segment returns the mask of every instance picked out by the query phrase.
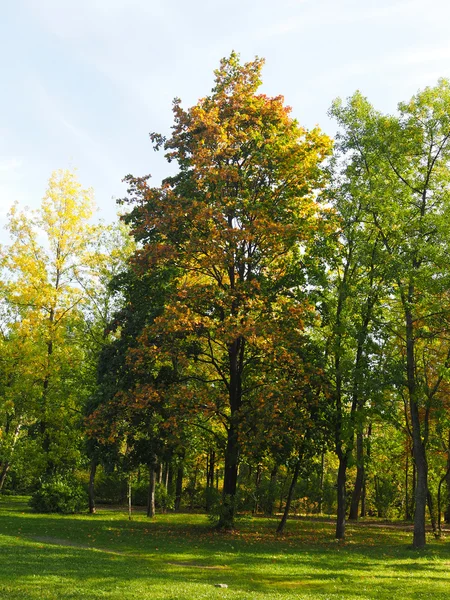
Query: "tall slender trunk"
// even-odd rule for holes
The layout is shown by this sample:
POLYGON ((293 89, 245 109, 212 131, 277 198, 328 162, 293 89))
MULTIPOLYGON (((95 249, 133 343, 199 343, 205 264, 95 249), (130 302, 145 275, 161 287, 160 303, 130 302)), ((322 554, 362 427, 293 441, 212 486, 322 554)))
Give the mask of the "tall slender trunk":
POLYGON ((235 511, 235 499, 237 487, 237 480, 239 456, 238 433, 232 420, 227 433, 227 443, 225 451, 225 462, 223 486, 223 491, 222 510, 218 525, 219 528, 233 528, 235 511))
POLYGON ((156 467, 156 477, 158 484, 162 484, 163 474, 163 467, 161 462, 158 462, 157 466, 156 467))
POLYGON ((284 496, 286 481, 287 483, 288 476, 286 475, 283 479, 282 483, 280 487, 280 491, 279 504, 278 512, 281 512, 283 507, 284 496))
POLYGON ((170 495, 174 494, 173 493, 173 464, 174 463, 170 462, 168 467, 167 480, 167 490, 170 495))
POLYGON ((168 490, 169 472, 169 462, 165 462, 164 464, 163 479, 163 484, 166 490, 168 490))
POLYGON ((318 513, 322 514, 323 510, 323 506, 324 486, 324 460, 325 454, 324 450, 322 450, 321 457, 321 468, 320 473, 319 492, 318 513))
POLYGON ((278 465, 275 465, 272 470, 270 476, 270 480, 268 496, 267 506, 265 511, 267 516, 272 516, 274 511, 276 489, 278 470, 278 465))
POLYGON ((240 449, 239 447, 238 430, 239 410, 242 404, 242 378, 245 344, 244 338, 239 337, 228 346, 229 370, 229 395, 230 415, 227 434, 227 442, 225 452, 225 461, 223 489, 221 513, 217 527, 227 529, 234 527, 235 506, 240 449))
POLYGON ((259 510, 259 494, 258 494, 260 486, 262 474, 262 466, 259 462, 256 469, 255 486, 255 501, 253 509, 253 514, 257 514, 259 510))
POLYGON ((7 474, 10 468, 10 463, 9 461, 5 461, 2 465, 0 473, 0 492, 2 491, 4 483, 6 479, 7 474))
POLYGON ((288 516, 295 488, 298 478, 300 467, 301 457, 299 456, 296 464, 289 489, 284 511, 282 518, 277 528, 277 533, 282 533, 284 529, 288 516))
POLYGON ((363 443, 363 434, 360 430, 357 435, 356 447, 357 453, 357 471, 356 478, 352 495, 349 516, 349 520, 357 520, 358 518, 359 505, 361 497, 364 479, 364 466, 363 443))
POLYGON ((155 496, 156 474, 156 468, 153 462, 149 467, 149 479, 148 492, 147 513, 147 517, 153 518, 155 515, 155 496))
POLYGON ((414 517, 415 499, 416 482, 417 478, 417 472, 412 451, 412 447, 411 449, 412 465, 412 487, 410 505, 410 520, 413 520, 414 517))
POLYGON ((447 489, 447 502, 446 509, 444 513, 444 519, 446 524, 450 524, 450 429, 449 431, 448 445, 447 454, 447 472, 445 478, 446 485, 447 489))
POLYGON ((427 500, 428 486, 428 467, 426 455, 425 443, 422 434, 421 421, 419 412, 416 382, 415 346, 414 337, 414 322, 412 313, 409 307, 413 304, 414 288, 410 283, 408 290, 408 301, 405 305, 406 358, 407 374, 407 379, 413 446, 413 452, 417 476, 415 495, 414 524, 413 547, 419 549, 424 547, 426 542, 425 535, 425 516, 427 500))
POLYGON ((194 473, 189 486, 190 492, 190 510, 194 510, 195 493, 197 484, 197 480, 199 467, 198 462, 195 465, 194 473))
POLYGON ((341 454, 339 457, 339 464, 337 480, 337 511, 336 530, 335 537, 338 539, 345 539, 346 517, 346 474, 348 459, 347 454, 341 454))
POLYGON ((436 521, 432 496, 429 490, 428 489, 427 496, 427 504, 429 511, 430 519, 432 527, 433 534, 434 534, 436 538, 439 534, 438 533, 438 529, 436 521))
POLYGON ((437 519, 438 531, 437 535, 440 537, 442 533, 442 523, 441 519, 442 513, 442 485, 448 477, 450 473, 450 464, 447 464, 447 469, 445 473, 441 478, 438 485, 437 508, 438 514, 437 519))
POLYGON ((215 461, 215 451, 211 450, 207 455, 207 466, 206 473, 207 477, 206 484, 206 511, 209 512, 211 508, 213 498, 212 491, 214 487, 215 461))
POLYGON ((184 467, 183 462, 180 462, 177 469, 177 473, 175 489, 175 501, 174 508, 176 512, 179 512, 180 510, 182 494, 183 477, 184 473, 184 467))
POLYGON ((128 516, 129 520, 132 520, 132 477, 130 473, 128 480, 128 494, 127 492, 128 500, 128 516))
POLYGON ((4 461, 1 468, 0 475, 0 492, 2 491, 7 475, 10 469, 12 458, 16 444, 18 439, 22 424, 18 423, 15 429, 11 446, 8 459, 4 461))
POLYGON ((408 520, 410 519, 409 502, 409 449, 407 446, 406 450, 405 471, 405 519, 408 520))
POLYGON ((95 505, 95 495, 94 486, 95 478, 98 462, 94 456, 91 460, 90 472, 88 490, 89 512, 91 514, 95 514, 96 510, 95 505))
MULTIPOLYGON (((363 519, 366 515, 366 503, 367 481, 367 473, 364 469, 364 474, 362 490, 361 497, 361 510, 360 515, 363 519)), ((366 451, 367 463, 370 464, 371 447, 371 443, 372 425, 370 422, 367 429, 366 440, 366 451)))
POLYGON ((368 478, 364 477, 361 495, 361 508, 360 515, 362 518, 366 517, 366 504, 367 484, 367 479, 368 478))

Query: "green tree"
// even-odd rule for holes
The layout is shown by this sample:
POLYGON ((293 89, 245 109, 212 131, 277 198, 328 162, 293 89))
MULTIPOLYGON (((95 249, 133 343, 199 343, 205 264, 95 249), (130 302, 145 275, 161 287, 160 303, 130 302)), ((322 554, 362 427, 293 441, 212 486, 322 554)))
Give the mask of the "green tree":
POLYGON ((357 92, 344 107, 339 101, 334 105, 333 113, 342 129, 343 144, 352 162, 355 181, 367 190, 364 209, 367 222, 380 237, 390 292, 387 297, 389 327, 396 337, 401 374, 397 382, 397 390, 404 391, 408 401, 408 413, 417 477, 414 520, 414 548, 425 546, 425 512, 428 488, 428 466, 426 449, 428 444, 430 416, 439 401, 439 390, 448 373, 450 350, 448 343, 449 304, 446 299, 449 282, 448 256, 449 248, 450 84, 442 79, 436 87, 423 90, 406 103, 399 104, 398 116, 385 116, 377 111, 357 92))
MULTIPOLYGON (((81 407, 89 392, 82 377, 85 354, 81 332, 83 320, 82 307, 86 297, 77 280, 77 272, 81 266, 91 260, 90 251, 94 230, 90 223, 93 207, 92 192, 81 187, 74 174, 68 171, 58 171, 52 175, 40 208, 35 211, 20 211, 15 205, 11 211, 8 226, 12 242, 4 251, 2 260, 5 298, 14 317, 7 323, 8 335, 12 341, 24 340, 22 347, 28 354, 22 361, 18 379, 28 382, 28 395, 33 390, 34 400, 34 423, 29 425, 28 432, 39 438, 43 450, 41 471, 50 474, 72 468, 80 458, 80 425, 81 407)), ((16 394, 14 402, 16 407, 20 402, 20 395, 16 394)))

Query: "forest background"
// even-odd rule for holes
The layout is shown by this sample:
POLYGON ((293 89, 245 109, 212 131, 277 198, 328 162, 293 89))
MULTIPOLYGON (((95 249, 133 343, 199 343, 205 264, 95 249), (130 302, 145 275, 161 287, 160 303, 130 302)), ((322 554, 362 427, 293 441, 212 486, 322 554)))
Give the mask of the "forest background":
POLYGON ((443 79, 400 105, 395 116, 381 114, 358 92, 344 102, 336 100, 329 112, 339 125, 335 143, 317 128, 305 129, 292 116, 282 97, 260 94, 262 59, 242 64, 234 52, 219 63, 212 92, 187 110, 175 99, 171 135, 151 134, 152 146, 178 167, 160 186, 151 187, 148 177, 127 176, 128 195, 122 202, 123 222, 107 226, 92 223, 92 193, 82 187, 71 170, 54 172, 39 210, 24 211, 16 205, 8 215, 8 228, 12 242, 2 249, 2 316, 1 363, 2 435, 0 486, 4 492, 31 493, 35 510, 76 511, 83 503, 83 482, 89 493, 89 510, 95 511, 95 497, 111 502, 124 501, 127 483, 138 497, 145 493, 149 517, 156 509, 207 508, 219 528, 232 529, 238 512, 283 512, 282 530, 291 506, 304 512, 337 513, 336 538, 344 538, 347 509, 354 520, 362 513, 414 519, 414 547, 424 547, 426 507, 436 536, 441 532, 442 511, 449 520, 449 428, 447 399, 450 350, 448 343, 449 141, 450 85, 443 79))

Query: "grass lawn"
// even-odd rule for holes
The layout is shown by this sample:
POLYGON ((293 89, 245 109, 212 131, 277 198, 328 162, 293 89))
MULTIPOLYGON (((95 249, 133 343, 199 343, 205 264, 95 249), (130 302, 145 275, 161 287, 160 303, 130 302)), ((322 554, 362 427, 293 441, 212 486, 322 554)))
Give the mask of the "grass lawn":
POLYGON ((222 534, 211 531, 207 518, 202 515, 158 515, 153 521, 136 512, 130 523, 125 512, 105 510, 93 516, 47 516, 32 514, 25 499, 4 497, 0 501, 0 599, 103 599, 132 600, 260 599, 275 600, 322 598, 341 599, 373 598, 380 599, 450 599, 450 546, 448 538, 436 543, 430 536, 428 549, 420 552, 410 549, 412 532, 377 524, 349 527, 347 540, 344 544, 333 541, 334 525, 324 519, 302 519, 288 522, 286 536, 274 536, 275 520, 258 518, 241 522, 238 532, 222 534), (229 588, 216 588, 215 584, 227 584, 229 588))

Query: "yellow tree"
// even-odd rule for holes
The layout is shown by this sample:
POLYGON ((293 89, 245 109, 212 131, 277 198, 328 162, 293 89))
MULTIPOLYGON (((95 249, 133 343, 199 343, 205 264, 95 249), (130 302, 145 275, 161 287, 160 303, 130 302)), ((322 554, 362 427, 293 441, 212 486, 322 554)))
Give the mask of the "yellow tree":
POLYGON ((38 210, 32 211, 20 211, 16 204, 10 212, 8 227, 12 240, 11 245, 5 249, 2 257, 6 300, 18 312, 15 326, 23 335, 33 347, 29 359, 32 364, 33 377, 40 390, 36 416, 35 434, 41 438, 45 459, 45 470, 49 475, 56 470, 58 462, 62 468, 73 461, 76 454, 73 443, 73 419, 78 413, 80 401, 79 377, 75 374, 84 355, 78 329, 85 292, 77 282, 77 273, 85 261, 92 260, 88 249, 95 233, 89 222, 93 212, 92 191, 83 189, 71 171, 57 171, 52 174, 46 193, 38 210))

